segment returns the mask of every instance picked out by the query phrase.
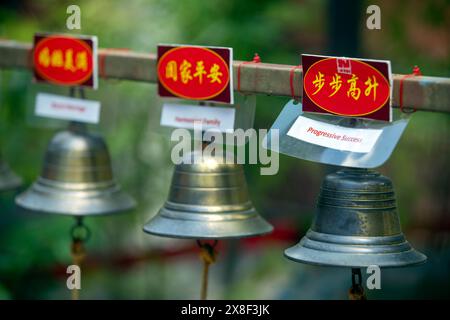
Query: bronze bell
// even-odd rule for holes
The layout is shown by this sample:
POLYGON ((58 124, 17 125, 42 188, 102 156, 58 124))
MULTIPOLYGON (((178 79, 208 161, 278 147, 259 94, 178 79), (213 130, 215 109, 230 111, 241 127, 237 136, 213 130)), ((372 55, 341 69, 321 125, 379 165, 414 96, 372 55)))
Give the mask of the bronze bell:
POLYGON ((2 159, 1 154, 0 155, 0 191, 4 191, 18 188, 22 183, 22 182, 21 178, 16 175, 2 159))
POLYGON ((34 211, 79 216, 107 214, 131 209, 135 206, 135 202, 130 196, 123 192, 114 179, 108 149, 102 137, 87 132, 84 124, 71 123, 68 130, 57 133, 48 145, 44 160, 44 165, 40 177, 29 189, 16 197, 16 204, 23 208, 34 211))
POLYGON ((391 180, 372 170, 345 168, 333 174, 328 175, 323 182, 318 200, 315 218, 309 231, 297 245, 286 250, 285 254, 287 258, 300 262, 318 265, 353 267, 366 267, 370 265, 377 265, 381 267, 398 267, 419 264, 426 261, 426 256, 415 250, 406 240, 401 230, 393 186, 391 180))
MULTIPOLYGON (((247 237, 269 233, 273 228, 256 211, 249 198, 243 169, 242 165, 234 164, 232 158, 228 165, 225 158, 217 156, 203 156, 199 150, 188 154, 181 164, 176 165, 168 199, 156 215, 144 227, 144 231, 154 235, 178 238, 207 239, 218 239, 247 237), (201 159, 195 164, 194 159, 201 159)), ((229 160, 231 155, 225 155, 229 160)))

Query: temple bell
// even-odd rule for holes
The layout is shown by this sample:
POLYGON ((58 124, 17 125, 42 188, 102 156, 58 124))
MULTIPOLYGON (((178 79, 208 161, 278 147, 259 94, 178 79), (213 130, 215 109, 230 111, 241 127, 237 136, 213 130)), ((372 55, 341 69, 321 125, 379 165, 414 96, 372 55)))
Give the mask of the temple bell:
POLYGON ((29 189, 16 197, 16 204, 25 209, 40 212, 70 215, 74 216, 101 215, 129 210, 135 207, 135 201, 123 191, 114 179, 109 152, 103 138, 88 132, 84 124, 76 123, 71 123, 68 129, 57 133, 50 142, 45 153, 44 164, 39 178, 29 189))
POLYGON ((318 198, 315 217, 310 229, 297 245, 286 250, 284 256, 295 261, 315 265, 349 267, 355 268, 377 265, 381 267, 400 267, 419 264, 426 261, 426 256, 414 249, 406 240, 402 232, 398 215, 394 190, 391 180, 372 170, 344 168, 335 173, 327 175, 322 184, 320 194, 318 198))
POLYGON ((176 165, 173 175, 168 199, 159 211, 144 227, 144 231, 154 235, 177 238, 206 239, 219 239, 248 237, 270 233, 273 227, 260 216, 255 209, 249 197, 246 182, 242 165, 234 164, 232 155, 228 154, 222 156, 203 156, 201 151, 195 151, 186 155, 181 164, 176 165))

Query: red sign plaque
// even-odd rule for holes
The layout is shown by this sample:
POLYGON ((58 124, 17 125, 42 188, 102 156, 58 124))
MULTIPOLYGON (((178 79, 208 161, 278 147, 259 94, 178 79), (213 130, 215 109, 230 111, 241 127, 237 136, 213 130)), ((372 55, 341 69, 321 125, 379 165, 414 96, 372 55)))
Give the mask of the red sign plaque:
POLYGON ((366 60, 309 55, 302 55, 303 77, 303 94, 302 103, 304 112, 326 113, 348 117, 358 117, 386 121, 392 121, 390 102, 391 83, 390 61, 366 60))
POLYGON ((46 82, 57 85, 97 87, 97 37, 48 34, 36 34, 34 37, 33 61, 34 65, 34 77, 37 82, 46 82))
POLYGON ((161 97, 173 97, 191 100, 199 100, 233 104, 232 69, 232 48, 185 46, 158 45, 158 62, 157 66, 158 80, 158 92, 161 97))

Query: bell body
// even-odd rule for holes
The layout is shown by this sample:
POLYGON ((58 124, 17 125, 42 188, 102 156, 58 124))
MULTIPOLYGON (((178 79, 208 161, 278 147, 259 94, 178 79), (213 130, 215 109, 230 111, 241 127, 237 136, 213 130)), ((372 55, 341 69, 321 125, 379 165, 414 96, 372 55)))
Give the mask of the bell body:
POLYGON ((115 182, 112 171, 109 153, 104 140, 99 136, 87 133, 85 129, 77 127, 57 133, 50 142, 46 151, 43 168, 40 176, 37 180, 28 190, 16 197, 16 204, 25 209, 40 212, 72 215, 76 216, 108 214, 132 209, 135 205, 135 201, 128 195, 122 191, 119 185, 115 182))
POLYGON ((0 191, 3 191, 15 189, 21 186, 22 182, 21 178, 16 175, 9 167, 5 162, 3 162, 0 154, 0 191))
POLYGON ((188 154, 184 159, 182 164, 176 165, 168 199, 156 215, 144 227, 145 232, 156 235, 177 238, 210 239, 237 238, 266 234, 272 231, 273 227, 258 214, 250 201, 242 165, 234 164, 228 154, 231 164, 224 163, 224 158, 203 156, 199 151, 188 154), (202 159, 197 163, 193 163, 195 159, 202 159))
POLYGON ((300 243, 286 250, 285 257, 300 262, 318 265, 352 267, 366 267, 370 265, 377 265, 381 267, 398 267, 419 264, 426 261, 426 256, 413 249, 406 240, 401 230, 392 182, 388 178, 368 169, 344 169, 332 174, 328 175, 323 182, 318 200, 315 218, 310 229, 300 243))

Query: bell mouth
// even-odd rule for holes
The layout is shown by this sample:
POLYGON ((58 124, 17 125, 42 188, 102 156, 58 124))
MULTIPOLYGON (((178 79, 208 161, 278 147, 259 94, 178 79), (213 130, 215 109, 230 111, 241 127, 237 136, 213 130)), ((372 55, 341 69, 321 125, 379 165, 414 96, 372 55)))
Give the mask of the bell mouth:
POLYGON ((123 191, 119 185, 113 181, 97 183, 61 183, 39 178, 28 190, 16 197, 16 204, 20 207, 29 211, 77 216, 96 215, 103 215, 124 212, 133 209, 136 205, 135 200, 123 191))
POLYGON ((263 235, 272 232, 273 228, 269 223, 258 214, 254 208, 244 211, 236 211, 216 213, 178 211, 164 207, 160 209, 157 215, 149 220, 144 227, 144 232, 159 236, 175 238, 194 239, 222 239, 243 238, 263 235))
POLYGON ((306 235, 298 244, 285 250, 284 255, 289 259, 294 261, 313 265, 343 267, 367 267, 371 265, 376 265, 380 267, 400 267, 411 266, 426 263, 427 257, 413 248, 406 240, 402 233, 393 235, 372 237, 332 235, 309 230, 306 235))

